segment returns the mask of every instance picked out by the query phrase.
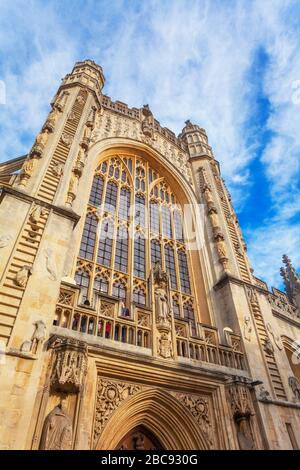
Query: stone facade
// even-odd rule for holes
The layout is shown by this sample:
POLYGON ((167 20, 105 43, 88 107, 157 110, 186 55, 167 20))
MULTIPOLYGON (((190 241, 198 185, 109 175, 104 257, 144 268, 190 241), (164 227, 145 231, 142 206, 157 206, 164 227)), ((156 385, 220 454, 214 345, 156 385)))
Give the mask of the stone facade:
POLYGON ((51 110, 28 155, 0 165, 1 198, 0 203, 0 381, 1 385, 0 422, 0 449, 7 449, 222 449, 291 449, 300 446, 300 379, 299 336, 300 322, 299 277, 288 258, 284 257, 283 275, 288 295, 275 289, 271 293, 263 282, 254 277, 247 255, 247 250, 230 197, 204 130, 188 121, 178 137, 155 119, 148 105, 131 109, 121 101, 114 102, 102 93, 104 78, 102 68, 89 59, 75 64, 73 71, 65 77, 51 104, 51 110), (121 242, 121 233, 126 233, 125 242, 121 242))

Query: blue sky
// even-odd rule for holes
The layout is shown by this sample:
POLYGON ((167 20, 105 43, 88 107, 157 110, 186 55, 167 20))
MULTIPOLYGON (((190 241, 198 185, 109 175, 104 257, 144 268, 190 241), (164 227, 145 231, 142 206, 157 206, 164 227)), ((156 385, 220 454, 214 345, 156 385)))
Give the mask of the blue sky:
POLYGON ((102 65, 106 78, 105 93, 138 108, 147 102, 161 124, 179 133, 188 118, 206 129, 216 157, 220 161, 223 175, 230 190, 248 246, 248 251, 256 275, 267 281, 270 285, 281 286, 279 271, 282 253, 288 253, 296 267, 300 269, 300 200, 299 196, 300 114, 300 0, 68 0, 34 1, 26 0, 0 1, 0 79, 6 88, 6 104, 0 104, 1 161, 21 155, 28 151, 48 112, 50 102, 63 76, 71 70, 75 61, 90 58, 102 65))

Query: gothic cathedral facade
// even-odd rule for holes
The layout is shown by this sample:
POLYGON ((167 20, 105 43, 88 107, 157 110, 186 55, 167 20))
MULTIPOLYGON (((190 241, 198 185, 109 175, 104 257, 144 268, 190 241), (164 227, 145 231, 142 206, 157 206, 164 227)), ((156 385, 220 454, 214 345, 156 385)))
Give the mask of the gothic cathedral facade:
POLYGON ((0 449, 199 449, 297 449, 300 445, 300 358, 299 354, 300 310, 300 279, 288 258, 284 257, 283 274, 287 293, 269 287, 254 276, 247 255, 246 246, 227 190, 204 129, 188 121, 178 137, 155 119, 148 105, 132 108, 103 94, 104 78, 102 68, 89 59, 75 64, 73 71, 64 78, 51 104, 51 110, 28 155, 0 164, 0 388, 0 449))

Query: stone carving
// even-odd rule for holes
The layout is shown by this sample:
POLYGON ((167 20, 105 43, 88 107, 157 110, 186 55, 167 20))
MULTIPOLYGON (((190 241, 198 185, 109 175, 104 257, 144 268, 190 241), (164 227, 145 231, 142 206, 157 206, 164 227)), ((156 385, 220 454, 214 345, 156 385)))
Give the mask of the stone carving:
POLYGON ((58 111, 57 107, 53 107, 53 108, 49 114, 46 122, 43 128, 43 130, 46 129, 50 132, 54 132, 55 127, 59 116, 59 109, 58 111))
POLYGON ((214 428, 211 416, 211 409, 209 401, 206 397, 202 397, 197 395, 193 395, 180 393, 172 393, 188 410, 196 420, 199 425, 202 432, 210 447, 212 447, 214 443, 213 434, 214 436, 214 428))
POLYGON ((57 177, 61 177, 63 174, 64 165, 63 164, 59 162, 56 162, 52 164, 51 169, 52 173, 57 177))
POLYGON ((275 344, 279 350, 282 350, 282 346, 283 347, 281 343, 280 337, 276 334, 275 333, 273 329, 271 324, 268 322, 267 324, 266 322, 266 327, 269 333, 272 337, 275 344))
POLYGON ((214 239, 215 237, 216 248, 219 260, 222 265, 225 272, 228 272, 228 258, 225 241, 224 240, 224 235, 220 232, 219 232, 215 235, 214 239))
POLYGON ((263 401, 269 401, 270 399, 270 393, 265 389, 264 385, 260 385, 258 394, 258 398, 263 401))
POLYGON ((244 337, 247 341, 251 342, 252 330, 252 326, 250 316, 244 316, 244 325, 243 329, 244 333, 244 337))
POLYGON ((10 235, 3 235, 1 236, 0 237, 0 248, 4 248, 5 247, 9 244, 12 239, 12 236, 10 235))
POLYGON ((281 268, 280 273, 284 280, 286 292, 290 302, 294 304, 300 310, 300 276, 296 271, 287 255, 283 255, 282 259, 284 264, 285 264, 285 268, 281 268))
POLYGON ((300 386, 299 382, 296 377, 292 376, 290 376, 288 380, 288 382, 294 396, 295 401, 300 401, 300 386))
POLYGON ((57 276, 56 271, 57 271, 55 262, 53 257, 53 253, 52 250, 48 249, 47 248, 44 252, 44 253, 46 260, 46 268, 48 272, 48 276, 51 280, 55 281, 57 280, 57 276))
POLYGON ((238 440, 239 444, 241 450, 251 450, 255 449, 255 440, 253 431, 251 423, 251 418, 254 414, 252 409, 249 392, 247 388, 241 384, 236 384, 229 387, 228 392, 229 399, 232 415, 236 425, 237 435, 238 440))
POLYGON ((30 178, 32 176, 36 160, 35 158, 27 158, 24 163, 21 170, 19 178, 19 186, 24 187, 27 185, 28 181, 30 178))
POLYGON ((85 102, 84 98, 79 94, 76 99, 76 102, 81 105, 83 105, 85 102))
POLYGON ((78 153, 77 158, 71 173, 68 191, 67 196, 66 205, 72 207, 73 201, 76 199, 79 181, 80 177, 81 178, 84 166, 85 166, 86 153, 86 148, 85 146, 81 146, 78 153))
POLYGON ((39 227, 38 222, 39 224, 41 218, 45 213, 45 209, 41 206, 37 204, 35 204, 30 214, 29 218, 29 222, 31 230, 29 233, 32 238, 34 238, 38 235, 39 229, 39 227))
POLYGON ((41 157, 41 156, 46 145, 48 141, 49 136, 49 132, 48 129, 43 129, 38 135, 32 148, 30 153, 30 157, 41 157))
POLYGON ((75 393, 79 391, 83 388, 86 374, 87 372, 87 347, 85 343, 70 339, 63 339, 53 346, 53 355, 54 353, 52 372, 50 382, 52 389, 70 393, 75 393))
POLYGON ((66 132, 63 132, 61 136, 61 139, 60 140, 68 147, 70 147, 73 141, 73 136, 70 134, 66 132))
POLYGON ((274 353, 274 348, 271 341, 269 337, 267 336, 265 339, 263 344, 263 348, 267 355, 273 355, 274 353))
POLYGON ((30 275, 32 274, 32 266, 27 266, 25 265, 16 273, 14 281, 17 286, 21 287, 25 287, 26 284, 30 275))
POLYGON ((56 108, 61 112, 63 111, 67 100, 69 95, 69 92, 67 91, 63 91, 57 98, 53 105, 56 108))
POLYGON ((154 120, 153 115, 149 107, 149 105, 144 105, 142 109, 142 119, 141 128, 144 135, 151 138, 151 140, 154 136, 154 120))
POLYGON ((161 326, 164 325, 168 328, 170 324, 171 312, 169 298, 168 280, 168 276, 166 272, 162 270, 161 264, 159 260, 155 264, 153 271, 154 291, 155 302, 156 320, 161 326))
POLYGON ((61 400, 60 404, 53 409, 46 418, 43 427, 40 445, 41 450, 72 450, 72 421, 67 412, 66 398, 64 396, 61 400))
POLYGON ((39 345, 45 340, 46 336, 46 327, 45 323, 41 320, 39 320, 34 323, 35 327, 35 330, 32 336, 32 337, 31 341, 26 341, 22 343, 20 350, 23 352, 30 352, 34 354, 38 353, 39 345))
POLYGON ((163 332, 159 338, 158 341, 158 353, 161 357, 166 358, 171 358, 174 356, 173 351, 172 341, 169 333, 165 332, 163 332))
POLYGON ((95 444, 98 439, 104 427, 113 411, 125 400, 143 389, 140 385, 111 381, 98 377, 97 386, 95 419, 94 432, 94 438, 95 444))

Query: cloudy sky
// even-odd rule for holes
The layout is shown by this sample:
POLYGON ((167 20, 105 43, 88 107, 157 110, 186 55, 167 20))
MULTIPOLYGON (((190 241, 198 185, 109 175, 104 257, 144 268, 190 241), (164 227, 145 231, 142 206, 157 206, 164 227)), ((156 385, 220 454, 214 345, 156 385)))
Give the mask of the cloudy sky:
POLYGON ((75 61, 90 58, 102 65, 106 78, 105 93, 130 105, 139 107, 148 102, 160 123, 179 133, 188 118, 206 129, 216 157, 220 161, 223 174, 230 190, 248 245, 248 250, 256 275, 274 286, 281 286, 279 271, 282 253, 288 253, 296 267, 300 269, 300 203, 299 192, 300 120, 300 0, 13 0, 0 0, 0 131, 1 145, 0 162, 27 153, 49 109, 49 103, 63 76, 71 70, 75 61))

